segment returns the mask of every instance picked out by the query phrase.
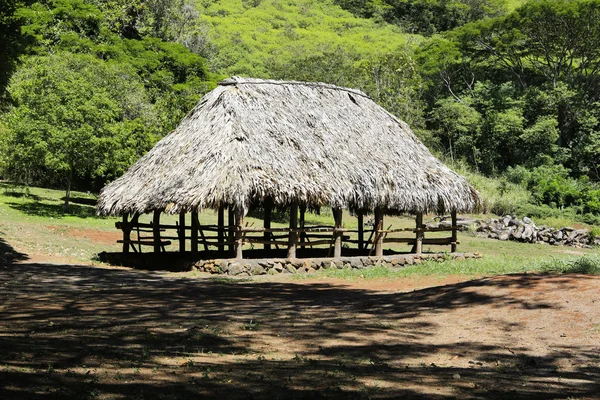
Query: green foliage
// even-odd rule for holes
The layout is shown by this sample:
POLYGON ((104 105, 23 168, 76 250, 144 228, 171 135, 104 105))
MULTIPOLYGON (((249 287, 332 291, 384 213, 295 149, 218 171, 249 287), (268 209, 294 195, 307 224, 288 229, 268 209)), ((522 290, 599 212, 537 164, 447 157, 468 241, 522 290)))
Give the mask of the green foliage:
POLYGON ((335 0, 336 4, 358 16, 366 18, 372 18, 377 21, 385 21, 399 25, 407 32, 416 32, 428 35, 438 32, 452 29, 477 20, 501 15, 508 11, 504 0, 405 0, 401 1, 393 0, 335 0))
POLYGON ((541 263, 539 268, 541 272, 552 273, 562 273, 600 275, 600 258, 596 256, 583 256, 578 258, 563 260, 565 259, 554 259, 541 263))
POLYGON ((125 169, 153 144, 156 139, 156 111, 149 101, 142 84, 134 69, 117 63, 105 62, 91 56, 60 52, 51 56, 36 56, 28 59, 11 81, 10 92, 16 106, 5 117, 10 132, 7 139, 7 171, 11 177, 27 182, 42 182, 49 184, 70 183, 71 177, 111 179, 123 173, 125 169))
POLYGON ((11 76, 17 67, 19 56, 25 51, 28 40, 28 36, 21 31, 21 27, 23 22, 17 11, 22 7, 24 2, 20 0, 4 0, 0 9, 0 43, 2 43, 2 55, 0 58, 0 111, 6 103, 5 91, 11 76))

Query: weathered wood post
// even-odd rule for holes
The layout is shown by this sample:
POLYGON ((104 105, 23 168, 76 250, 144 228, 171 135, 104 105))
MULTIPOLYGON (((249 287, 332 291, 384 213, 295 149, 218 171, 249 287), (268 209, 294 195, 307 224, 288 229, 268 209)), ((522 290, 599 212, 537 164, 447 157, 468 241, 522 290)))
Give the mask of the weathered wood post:
POLYGON ((242 209, 238 209, 236 208, 234 212, 235 218, 235 259, 243 259, 243 227, 244 213, 242 209))
POLYGON ((358 243, 359 255, 363 253, 362 252, 364 248, 364 215, 361 209, 360 211, 357 211, 358 229, 358 243))
POLYGON ((121 227, 123 234, 123 244, 122 251, 123 253, 127 253, 129 252, 130 242, 131 225, 128 221, 128 213, 125 213, 124 215, 123 213, 121 227))
POLYGON ((304 231, 305 225, 305 215, 307 207, 306 204, 302 204, 299 208, 300 212, 299 219, 299 226, 301 230, 299 237, 300 242, 303 243, 306 241, 306 232, 304 231))
POLYGON ((186 230, 185 213, 183 210, 179 215, 179 230, 178 234, 179 240, 179 252, 181 253, 185 252, 185 246, 186 230))
POLYGON ((421 254, 423 249, 423 240, 424 236, 423 223, 423 213, 419 212, 416 215, 416 232, 415 253, 417 254, 421 254))
POLYGON ((379 231, 383 229, 384 218, 384 214, 382 208, 376 208, 374 212, 374 222, 375 238, 376 242, 375 247, 375 256, 379 257, 383 256, 383 234, 379 231))
POLYGON ((193 255, 197 255, 198 253, 198 232, 199 228, 198 223, 199 222, 198 217, 198 212, 194 210, 191 214, 191 251, 193 255))
POLYGON ((227 233, 228 241, 228 251, 233 254, 235 247, 234 241, 235 229, 235 219, 233 207, 230 204, 228 207, 228 235, 227 233))
POLYGON ((225 241, 224 218, 224 206, 220 205, 218 209, 218 227, 217 238, 218 244, 219 242, 218 249, 219 253, 223 253, 225 249, 224 243, 225 241))
POLYGON ((298 232, 296 231, 298 226, 298 203, 294 201, 290 207, 290 219, 289 228, 288 247, 288 251, 287 258, 291 259, 296 258, 296 253, 298 238, 298 232))
POLYGON ((264 250, 271 250, 271 244, 269 243, 271 239, 271 232, 269 231, 271 228, 272 211, 273 207, 273 202, 271 198, 266 198, 263 205, 264 211, 264 217, 263 226, 265 230, 263 234, 263 238, 265 242, 264 245, 264 250))
POLYGON ((342 227, 342 217, 343 213, 341 208, 333 208, 333 213, 335 224, 334 239, 335 237, 334 246, 334 258, 341 258, 342 242, 342 238, 343 232, 339 231, 342 227))
POLYGON ((454 209, 451 213, 452 227, 451 242, 451 253, 455 253, 457 250, 457 228, 458 230, 457 223, 457 214, 455 210, 454 209))
POLYGON ((160 253, 161 251, 160 225, 160 218, 161 212, 159 211, 154 211, 153 216, 153 241, 154 253, 160 253))

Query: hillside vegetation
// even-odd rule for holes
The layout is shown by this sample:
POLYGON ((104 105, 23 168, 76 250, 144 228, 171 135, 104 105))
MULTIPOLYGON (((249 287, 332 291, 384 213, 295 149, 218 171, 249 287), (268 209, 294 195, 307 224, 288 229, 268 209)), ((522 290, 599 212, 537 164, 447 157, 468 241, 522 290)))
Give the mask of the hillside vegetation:
POLYGON ((542 217, 568 216, 588 223, 596 223, 600 212, 600 17, 600 0, 404 0, 325 0, 147 0, 10 0, 0 14, 0 35, 7 46, 6 56, 0 64, 0 89, 3 98, 0 114, 0 176, 25 183, 95 191, 120 174, 164 135, 170 131, 203 94, 215 86, 217 81, 230 75, 326 82, 361 89, 392 113, 407 121, 432 151, 463 172, 484 192, 490 210, 542 217), (488 181, 496 181, 498 195, 489 190, 488 181), (493 199, 519 199, 517 204, 493 199))

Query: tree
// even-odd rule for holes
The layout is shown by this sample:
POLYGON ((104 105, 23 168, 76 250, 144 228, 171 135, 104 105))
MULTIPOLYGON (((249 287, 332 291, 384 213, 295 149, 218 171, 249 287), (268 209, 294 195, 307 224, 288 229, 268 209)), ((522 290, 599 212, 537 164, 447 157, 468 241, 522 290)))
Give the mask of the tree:
POLYGON ((133 68, 109 62, 100 61, 92 56, 61 52, 50 56, 37 56, 29 58, 13 78, 9 90, 16 105, 5 118, 9 131, 8 138, 7 170, 16 180, 52 184, 64 184, 66 188, 65 207, 68 208, 71 188, 74 178, 93 178, 101 174, 106 180, 119 175, 134 161, 152 146, 156 139, 155 130, 157 120, 154 106, 149 102, 143 86, 133 68))
POLYGON ((17 66, 19 57, 25 50, 29 38, 21 32, 21 28, 23 21, 17 12, 24 2, 18 0, 4 0, 1 8, 0 6, 0 43, 2 43, 2 55, 0 58, 0 107, 6 102, 5 95, 5 90, 11 77, 17 66))

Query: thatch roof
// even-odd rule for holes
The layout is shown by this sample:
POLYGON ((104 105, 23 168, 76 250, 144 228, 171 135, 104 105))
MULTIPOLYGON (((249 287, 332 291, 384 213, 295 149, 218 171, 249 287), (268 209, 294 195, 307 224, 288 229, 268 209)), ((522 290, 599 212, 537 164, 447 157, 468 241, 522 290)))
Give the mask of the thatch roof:
POLYGON ((102 189, 97 210, 102 215, 117 215, 125 213, 145 213, 157 210, 173 213, 219 207, 225 203, 248 210, 249 204, 272 198, 276 206, 285 206, 295 201, 316 207, 325 205, 356 209, 372 209, 379 207, 398 212, 469 211, 478 206, 480 196, 466 181, 435 158, 404 122, 389 113, 360 91, 318 83, 288 82, 235 78, 222 81, 216 89, 205 95, 174 131, 165 137, 122 176, 102 189))

